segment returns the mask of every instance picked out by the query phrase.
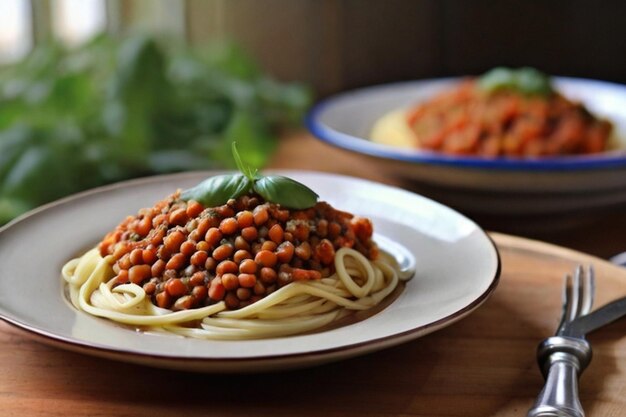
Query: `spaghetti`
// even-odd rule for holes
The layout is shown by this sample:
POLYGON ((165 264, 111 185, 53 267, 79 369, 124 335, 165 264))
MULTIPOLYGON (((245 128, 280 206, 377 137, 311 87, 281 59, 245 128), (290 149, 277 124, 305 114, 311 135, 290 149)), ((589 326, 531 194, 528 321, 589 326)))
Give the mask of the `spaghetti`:
POLYGON ((195 201, 182 201, 178 192, 151 208, 141 210, 137 216, 130 216, 104 238, 100 245, 64 265, 62 275, 67 284, 71 301, 76 308, 89 314, 133 326, 203 339, 251 339, 284 336, 313 331, 345 317, 352 311, 367 310, 379 304, 397 288, 400 281, 409 279, 412 273, 400 271, 392 256, 380 252, 372 240, 372 229, 369 220, 336 210, 326 203, 319 203, 306 210, 288 210, 253 195, 230 200, 224 206, 205 208, 195 201))

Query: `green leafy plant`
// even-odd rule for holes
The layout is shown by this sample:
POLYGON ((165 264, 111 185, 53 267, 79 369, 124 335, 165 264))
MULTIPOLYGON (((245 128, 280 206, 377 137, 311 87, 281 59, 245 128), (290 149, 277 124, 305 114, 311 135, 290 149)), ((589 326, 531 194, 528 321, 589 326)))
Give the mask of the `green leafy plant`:
POLYGON ((212 207, 224 204, 231 198, 237 198, 245 194, 255 192, 268 201, 293 209, 304 209, 314 206, 318 199, 318 195, 308 187, 290 178, 276 175, 263 176, 258 174, 258 170, 244 164, 237 150, 236 143, 232 142, 232 153, 240 173, 219 175, 208 178, 194 187, 183 191, 180 197, 184 200, 195 200, 202 203, 206 206, 212 207))
POLYGON ((278 129, 299 123, 310 101, 309 91, 302 85, 280 83, 264 75, 244 52, 232 44, 215 44, 205 48, 193 48, 145 36, 133 36, 120 41, 106 36, 99 36, 78 49, 68 50, 56 44, 38 46, 24 61, 0 69, 0 222, 4 223, 22 212, 47 202, 84 189, 139 176, 187 170, 232 168, 236 164, 230 151, 231 143, 237 139, 250 162, 259 167, 263 166, 275 148, 278 129))

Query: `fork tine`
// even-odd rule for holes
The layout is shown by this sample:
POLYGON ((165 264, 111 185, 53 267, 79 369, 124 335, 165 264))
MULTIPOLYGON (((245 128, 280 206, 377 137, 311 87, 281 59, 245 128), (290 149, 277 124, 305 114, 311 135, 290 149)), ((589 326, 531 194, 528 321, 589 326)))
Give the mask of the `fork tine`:
POLYGON ((587 273, 585 275, 585 279, 583 283, 586 289, 583 293, 582 309, 581 314, 587 314, 591 311, 595 294, 595 272, 593 266, 589 265, 587 269, 587 273))
POLYGON ((571 295, 570 295, 572 287, 572 278, 570 274, 566 274, 564 277, 562 293, 562 311, 561 318, 559 324, 557 328, 557 332, 560 332, 564 327, 568 320, 570 314, 571 308, 571 295))
POLYGON ((580 265, 576 267, 573 277, 573 280, 569 294, 571 299, 571 307, 568 316, 568 322, 573 320, 580 315, 582 298, 581 296, 584 290, 582 283, 583 268, 580 265))

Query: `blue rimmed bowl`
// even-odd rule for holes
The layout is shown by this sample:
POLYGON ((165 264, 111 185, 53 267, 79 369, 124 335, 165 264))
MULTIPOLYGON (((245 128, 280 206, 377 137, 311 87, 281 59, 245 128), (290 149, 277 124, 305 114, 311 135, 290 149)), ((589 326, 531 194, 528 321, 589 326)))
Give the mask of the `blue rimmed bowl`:
POLYGON ((334 146, 372 157, 382 162, 385 169, 422 187, 432 196, 461 210, 484 214, 553 214, 626 205, 626 86, 601 81, 561 77, 554 77, 555 88, 568 98, 582 102, 593 114, 611 121, 614 127, 612 150, 592 155, 521 159, 457 156, 416 149, 409 149, 376 143, 370 140, 370 134, 375 123, 383 116, 395 110, 409 108, 460 82, 462 78, 452 78, 403 82, 369 87, 341 93, 319 102, 307 115, 307 128, 319 139, 334 146))

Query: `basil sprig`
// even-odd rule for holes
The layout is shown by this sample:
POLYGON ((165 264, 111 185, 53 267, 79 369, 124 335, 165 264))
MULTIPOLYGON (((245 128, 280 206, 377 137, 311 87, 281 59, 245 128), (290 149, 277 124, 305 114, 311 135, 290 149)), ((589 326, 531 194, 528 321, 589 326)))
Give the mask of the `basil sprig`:
POLYGON ((242 172, 237 174, 224 174, 208 178, 192 188, 183 191, 180 197, 184 200, 195 200, 208 207, 212 207, 224 204, 231 198, 236 198, 251 192, 255 192, 261 196, 267 201, 278 204, 284 207, 294 209, 305 209, 315 205, 319 196, 308 187, 292 179, 282 176, 276 175, 262 176, 254 169, 244 164, 236 148, 236 144, 233 141, 232 148, 233 155, 238 168, 242 172))
POLYGON ((491 70, 480 77, 478 81, 478 85, 483 91, 490 92, 505 90, 516 91, 523 94, 529 95, 548 96, 554 92, 551 83, 550 77, 534 68, 526 67, 514 69, 503 67, 499 67, 491 70))
POLYGON ((192 188, 185 190, 181 193, 181 199, 186 200, 195 200, 207 207, 213 207, 224 204, 231 198, 237 198, 245 194, 251 189, 252 183, 246 176, 239 174, 224 174, 211 177, 203 181, 192 188))

